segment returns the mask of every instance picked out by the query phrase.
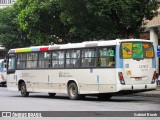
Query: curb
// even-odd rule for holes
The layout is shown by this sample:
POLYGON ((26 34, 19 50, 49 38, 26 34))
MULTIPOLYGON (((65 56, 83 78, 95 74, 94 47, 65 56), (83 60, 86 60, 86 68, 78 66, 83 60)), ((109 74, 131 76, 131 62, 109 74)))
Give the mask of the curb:
POLYGON ((152 97, 160 97, 160 85, 157 85, 157 86, 156 90, 149 91, 137 93, 132 94, 132 95, 139 96, 152 97))
POLYGON ((157 86, 156 90, 160 90, 160 85, 157 85, 157 86))
POLYGON ((148 93, 136 93, 131 95, 138 96, 151 97, 156 97, 160 98, 160 93, 158 94, 159 93, 155 94, 150 93, 152 94, 148 93))

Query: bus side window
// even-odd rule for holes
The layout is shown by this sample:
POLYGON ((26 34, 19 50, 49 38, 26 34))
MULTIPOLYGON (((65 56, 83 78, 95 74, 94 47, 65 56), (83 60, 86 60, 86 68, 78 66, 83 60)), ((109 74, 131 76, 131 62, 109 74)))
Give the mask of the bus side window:
POLYGON ((37 68, 38 57, 38 53, 27 53, 27 59, 26 64, 26 68, 37 68))
POLYGON ((52 54, 52 67, 55 68, 63 68, 64 66, 64 57, 65 59, 64 55, 64 51, 53 51, 52 54))
POLYGON ((79 60, 80 58, 80 50, 67 50, 66 55, 66 67, 69 68, 79 67, 80 63, 79 65, 80 62, 79 60), (79 61, 79 62, 78 63, 78 61, 79 61))
POLYGON ((75 67, 80 67, 80 59, 76 59, 78 60, 75 62, 75 67))
POLYGON ((81 63, 82 65, 80 66, 85 67, 96 67, 96 64, 97 52, 96 48, 91 48, 89 49, 82 49, 82 59, 81 63))
POLYGON ((106 48, 99 48, 99 51, 98 64, 99 67, 114 67, 115 65, 115 57, 114 59, 115 55, 115 48, 113 47, 110 47, 106 48))
POLYGON ((24 53, 20 53, 22 54, 17 54, 17 69, 25 69, 26 59, 26 54, 24 53))
POLYGON ((38 64, 38 68, 47 68, 51 67, 50 57, 51 58, 50 52, 40 52, 39 55, 38 64))
POLYGON ((82 67, 88 67, 89 65, 89 60, 87 59, 83 59, 82 62, 82 67))

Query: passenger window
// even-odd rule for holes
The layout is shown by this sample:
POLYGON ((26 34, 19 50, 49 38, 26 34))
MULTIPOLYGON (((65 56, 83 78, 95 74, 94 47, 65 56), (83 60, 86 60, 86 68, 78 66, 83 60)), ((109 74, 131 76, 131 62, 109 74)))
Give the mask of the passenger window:
POLYGON ((94 48, 90 48, 92 49, 83 49, 82 51, 82 55, 81 66, 84 67, 96 67, 96 62, 97 54, 97 50, 94 48))
POLYGON ((106 48, 101 48, 99 49, 98 64, 99 67, 114 67, 115 65, 115 47, 110 47, 106 48))
POLYGON ((50 60, 51 56, 50 52, 40 52, 39 54, 39 58, 38 67, 41 68, 47 68, 51 67, 51 63, 50 60))
POLYGON ((37 68, 38 54, 39 53, 27 53, 27 59, 26 64, 26 68, 37 68))
POLYGON ((18 54, 17 57, 17 69, 25 69, 26 59, 26 54, 18 54))
POLYGON ((53 51, 52 54, 52 67, 57 68, 63 68, 64 66, 64 51, 53 51))
POLYGON ((66 55, 66 66, 67 68, 80 67, 80 50, 67 50, 66 55))

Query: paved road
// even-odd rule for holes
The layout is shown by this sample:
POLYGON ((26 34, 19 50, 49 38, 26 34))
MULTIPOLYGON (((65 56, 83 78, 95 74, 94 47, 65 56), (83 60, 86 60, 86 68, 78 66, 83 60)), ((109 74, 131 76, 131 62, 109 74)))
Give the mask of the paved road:
MULTIPOLYGON (((138 96, 131 95, 119 96, 114 96, 108 101, 100 101, 95 97, 87 97, 86 99, 82 100, 70 100, 67 95, 63 94, 59 94, 54 98, 50 98, 47 93, 31 93, 29 97, 21 97, 19 92, 8 91, 6 87, 0 87, 0 111, 160 111, 160 97, 156 97, 138 96)), ((68 119, 70 118, 66 118, 64 119, 68 119)), ((126 114, 126 112, 123 113, 126 114)), ((113 113, 114 114, 117 112, 113 113)), ((63 118, 58 118, 61 119, 63 118)))

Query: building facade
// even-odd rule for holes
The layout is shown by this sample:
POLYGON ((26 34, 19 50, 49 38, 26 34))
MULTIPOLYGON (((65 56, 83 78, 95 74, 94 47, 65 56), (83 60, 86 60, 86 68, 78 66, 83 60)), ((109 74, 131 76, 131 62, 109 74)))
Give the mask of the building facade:
POLYGON ((2 8, 10 6, 13 4, 14 4, 15 0, 0 0, 0 8, 2 8))
POLYGON ((155 43, 156 58, 156 65, 157 65, 156 69, 157 73, 159 73, 160 75, 160 66, 159 68, 160 63, 160 59, 157 54, 157 49, 159 45, 160 47, 160 31, 159 33, 160 29, 160 8, 158 11, 158 16, 154 17, 151 21, 147 21, 147 26, 146 31, 150 34, 146 34, 148 33, 142 35, 142 39, 144 36, 144 39, 149 39, 155 43))

